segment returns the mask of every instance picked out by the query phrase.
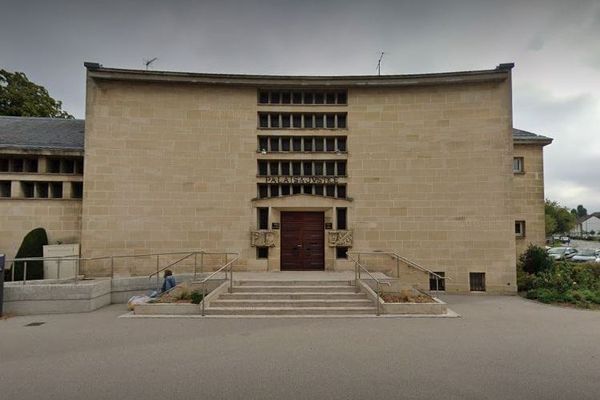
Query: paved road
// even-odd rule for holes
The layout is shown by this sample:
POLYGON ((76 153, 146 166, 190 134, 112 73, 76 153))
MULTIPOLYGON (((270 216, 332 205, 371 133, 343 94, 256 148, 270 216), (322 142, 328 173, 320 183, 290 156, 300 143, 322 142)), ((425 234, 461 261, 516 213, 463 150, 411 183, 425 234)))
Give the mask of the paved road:
POLYGON ((139 319, 117 318, 124 306, 111 306, 89 314, 21 317, 0 321, 0 399, 7 399, 213 399, 494 399, 600 399, 600 312, 575 310, 538 304, 516 297, 478 296, 446 296, 451 306, 463 318, 441 319, 139 319), (42 320, 44 325, 32 328, 23 325, 42 320))

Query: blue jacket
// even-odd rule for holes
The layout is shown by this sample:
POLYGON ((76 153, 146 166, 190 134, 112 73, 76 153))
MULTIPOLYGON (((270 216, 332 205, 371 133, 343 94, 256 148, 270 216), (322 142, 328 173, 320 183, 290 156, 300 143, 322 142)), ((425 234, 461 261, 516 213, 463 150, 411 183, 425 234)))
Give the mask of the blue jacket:
POLYGON ((162 292, 165 292, 176 286, 176 281, 174 277, 172 275, 165 278, 161 289, 162 292))

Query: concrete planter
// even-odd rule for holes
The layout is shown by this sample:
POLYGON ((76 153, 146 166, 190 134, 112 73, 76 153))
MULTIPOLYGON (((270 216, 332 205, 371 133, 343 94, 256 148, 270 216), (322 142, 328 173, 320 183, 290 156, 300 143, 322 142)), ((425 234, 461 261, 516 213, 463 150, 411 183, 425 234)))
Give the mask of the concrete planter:
POLYGON ((366 293, 374 302, 378 300, 381 314, 388 314, 397 315, 401 314, 414 315, 444 315, 448 312, 446 303, 437 298, 433 298, 433 303, 387 303, 383 301, 367 283, 360 282, 362 291, 366 293))
MULTIPOLYGON (((145 304, 139 304, 134 307, 134 315, 197 315, 201 314, 201 304, 179 303, 147 303, 145 304)), ((205 308, 209 306, 211 301, 214 301, 222 293, 226 292, 229 286, 229 282, 223 282, 217 286, 213 286, 218 282, 209 282, 213 285, 207 285, 207 289, 209 292, 204 300, 205 302, 205 308)), ((188 290, 199 290, 199 285, 191 285, 188 290)))

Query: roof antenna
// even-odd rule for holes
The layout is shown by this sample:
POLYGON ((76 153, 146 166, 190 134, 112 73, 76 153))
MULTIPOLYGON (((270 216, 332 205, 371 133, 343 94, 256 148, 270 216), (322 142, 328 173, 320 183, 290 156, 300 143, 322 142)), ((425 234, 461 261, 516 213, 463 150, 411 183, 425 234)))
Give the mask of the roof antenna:
POLYGON ((146 70, 148 70, 151 64, 157 60, 158 60, 158 57, 155 57, 151 59, 144 59, 144 63, 146 70))
POLYGON ((377 68, 377 75, 380 76, 381 74, 381 64, 383 57, 385 53, 382 50, 380 57, 378 61, 377 68))

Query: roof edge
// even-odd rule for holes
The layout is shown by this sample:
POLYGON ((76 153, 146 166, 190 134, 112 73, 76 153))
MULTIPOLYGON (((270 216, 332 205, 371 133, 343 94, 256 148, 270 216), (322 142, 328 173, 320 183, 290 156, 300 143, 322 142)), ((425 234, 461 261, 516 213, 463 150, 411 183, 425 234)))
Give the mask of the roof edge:
POLYGON ((256 75, 197 73, 168 71, 153 71, 102 67, 100 63, 84 62, 88 78, 106 80, 148 81, 157 82, 174 82, 204 84, 263 86, 267 85, 280 86, 397 86, 414 85, 463 83, 465 82, 502 81, 508 77, 515 63, 506 63, 498 65, 495 69, 484 70, 448 72, 421 74, 391 75, 310 76, 280 75, 256 75))

